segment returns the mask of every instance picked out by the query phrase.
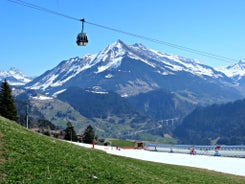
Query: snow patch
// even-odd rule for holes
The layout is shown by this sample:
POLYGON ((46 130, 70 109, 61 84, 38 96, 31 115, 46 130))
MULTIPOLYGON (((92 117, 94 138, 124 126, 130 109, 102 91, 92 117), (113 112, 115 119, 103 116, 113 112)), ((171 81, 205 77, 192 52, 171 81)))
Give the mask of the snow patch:
POLYGON ((33 99, 38 100, 53 100, 53 98, 51 97, 46 96, 42 95, 37 95, 39 96, 32 97, 33 99))
POLYGON ((109 73, 110 74, 108 74, 104 77, 109 79, 113 77, 113 75, 109 73))
POLYGON ((126 98, 130 95, 127 94, 125 93, 121 95, 121 97, 126 98))
MULTIPOLYGON (((205 169, 220 172, 237 175, 245 176, 245 158, 221 157, 210 156, 198 155, 194 155, 174 153, 159 152, 155 152, 143 150, 131 149, 120 149, 120 151, 114 147, 95 145, 94 149, 98 149, 106 152, 110 154, 147 161, 176 165, 186 166, 205 169)), ((88 144, 73 142, 69 142, 71 143, 88 148, 92 148, 92 144, 88 144)))
POLYGON ((91 90, 85 90, 88 92, 98 94, 107 94, 109 93, 105 91, 91 90))
POLYGON ((56 98, 57 96, 58 95, 66 91, 68 89, 62 89, 62 90, 55 92, 52 96, 56 98))
POLYGON ((106 65, 102 66, 99 66, 97 72, 94 73, 100 73, 110 68, 118 68, 116 67, 120 66, 122 58, 123 57, 118 57, 120 58, 116 58, 111 61, 106 65))

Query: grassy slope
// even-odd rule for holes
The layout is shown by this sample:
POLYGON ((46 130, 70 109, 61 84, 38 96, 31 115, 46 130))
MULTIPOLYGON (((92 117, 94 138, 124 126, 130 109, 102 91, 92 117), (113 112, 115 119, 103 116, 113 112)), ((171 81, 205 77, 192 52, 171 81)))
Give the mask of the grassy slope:
POLYGON ((94 123, 88 119, 84 117, 72 107, 68 104, 56 99, 51 99, 53 100, 32 100, 31 105, 37 108, 44 116, 47 120, 52 121, 53 124, 66 128, 67 121, 67 117, 70 122, 72 122, 78 134, 81 133, 82 129, 85 129, 88 125, 94 123))
POLYGON ((82 148, 68 143, 45 136, 39 135, 19 126, 0 117, 0 183, 87 183, 117 183, 136 183, 186 183, 245 183, 245 178, 222 174, 214 172, 197 169, 146 162, 132 159, 109 155, 103 152, 95 150, 82 148), (92 178, 93 174, 97 179, 92 178))

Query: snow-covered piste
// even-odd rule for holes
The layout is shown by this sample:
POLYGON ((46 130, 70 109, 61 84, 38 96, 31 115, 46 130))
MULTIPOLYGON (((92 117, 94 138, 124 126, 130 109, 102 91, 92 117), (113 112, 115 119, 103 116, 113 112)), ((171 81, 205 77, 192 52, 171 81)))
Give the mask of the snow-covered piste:
MULTIPOLYGON (((155 162, 176 165, 186 166, 211 170, 224 173, 232 174, 236 175, 245 176, 245 158, 223 157, 210 156, 200 155, 195 155, 175 153, 157 152, 144 150, 134 149, 117 149, 114 147, 95 145, 94 148, 100 150, 104 151, 110 154, 127 157, 142 160, 155 162)), ((71 142, 74 144, 84 147, 88 148, 92 148, 92 144, 87 144, 75 142, 71 142)))

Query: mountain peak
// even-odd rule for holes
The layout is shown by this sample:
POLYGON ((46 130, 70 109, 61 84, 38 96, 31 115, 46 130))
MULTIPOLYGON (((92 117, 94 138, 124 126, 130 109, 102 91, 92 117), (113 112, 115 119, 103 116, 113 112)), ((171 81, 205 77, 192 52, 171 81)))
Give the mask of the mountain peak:
POLYGON ((109 45, 107 48, 111 49, 115 51, 119 51, 126 50, 128 49, 128 45, 124 43, 124 42, 119 39, 120 40, 118 40, 115 42, 109 45))
POLYGON ((223 72, 229 77, 240 79, 241 77, 245 76, 245 60, 243 60, 245 59, 241 60, 237 63, 232 64, 226 67, 220 67, 220 71, 221 69, 222 71, 223 72))
POLYGON ((186 88, 191 88, 189 78, 197 78, 193 82, 200 80, 206 84, 215 81, 220 85, 232 81, 221 72, 219 72, 213 68, 195 61, 195 60, 182 57, 175 55, 171 55, 150 49, 141 44, 128 45, 119 39, 117 41, 109 45, 98 53, 94 55, 88 55, 81 58, 74 58, 64 61, 52 70, 46 72, 41 76, 29 83, 27 87, 33 89, 39 89, 50 92, 50 94, 66 89, 71 86, 78 86, 84 88, 91 88, 95 86, 98 86, 106 90, 114 90, 123 95, 134 95, 140 92, 144 92, 163 87, 171 90, 175 86, 176 90, 186 85, 186 88), (177 81, 182 81, 174 84, 170 83, 168 78, 173 78, 177 81))
POLYGON ((98 69, 96 73, 98 73, 102 72, 107 69, 112 67, 114 68, 120 65, 121 60, 128 50, 129 49, 127 45, 120 40, 118 40, 118 41, 109 45, 104 49, 98 53, 93 61, 94 64, 99 64, 98 69))
POLYGON ((116 45, 121 46, 126 46, 126 45, 122 40, 118 39, 117 42, 115 42, 116 45))
POLYGON ((239 67, 240 65, 242 69, 245 69, 245 59, 241 59, 238 63, 239 67))
POLYGON ((15 75, 20 77, 24 77, 24 74, 18 69, 14 67, 11 67, 9 71, 7 72, 11 75, 15 75))
POLYGON ((142 49, 147 49, 143 44, 139 43, 136 43, 131 46, 136 47, 142 49))
POLYGON ((4 80, 5 78, 9 83, 11 85, 15 85, 17 86, 24 85, 32 80, 31 79, 30 77, 26 77, 20 70, 14 67, 13 67, 11 68, 10 68, 8 72, 2 71, 4 72, 0 72, 0 81, 4 80))

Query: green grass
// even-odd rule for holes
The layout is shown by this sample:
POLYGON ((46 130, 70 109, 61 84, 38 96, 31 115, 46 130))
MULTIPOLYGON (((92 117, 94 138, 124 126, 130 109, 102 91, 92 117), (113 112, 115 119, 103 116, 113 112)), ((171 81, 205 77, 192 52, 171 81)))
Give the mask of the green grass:
POLYGON ((134 141, 126 140, 115 139, 111 138, 107 138, 105 142, 111 142, 113 146, 126 147, 134 147, 134 141))
MULTIPOLYGON (((134 146, 135 141, 133 140, 125 140, 110 138, 108 138, 104 141, 106 142, 110 142, 113 146, 126 147, 134 147, 135 145, 134 146)), ((148 143, 163 144, 170 144, 168 143, 176 141, 172 138, 165 138, 162 140, 166 140, 161 142, 147 141, 143 141, 141 142, 148 143)))
POLYGON ((83 148, 78 146, 32 132, 20 126, 0 117, 0 183, 38 183, 36 184, 45 183, 87 183, 124 184, 128 183, 131 184, 136 183, 140 184, 181 183, 208 183, 245 183, 245 177, 241 177, 213 172, 199 169, 161 164, 136 160, 107 154, 101 151, 83 148), (94 175, 98 179, 93 179, 94 175))

